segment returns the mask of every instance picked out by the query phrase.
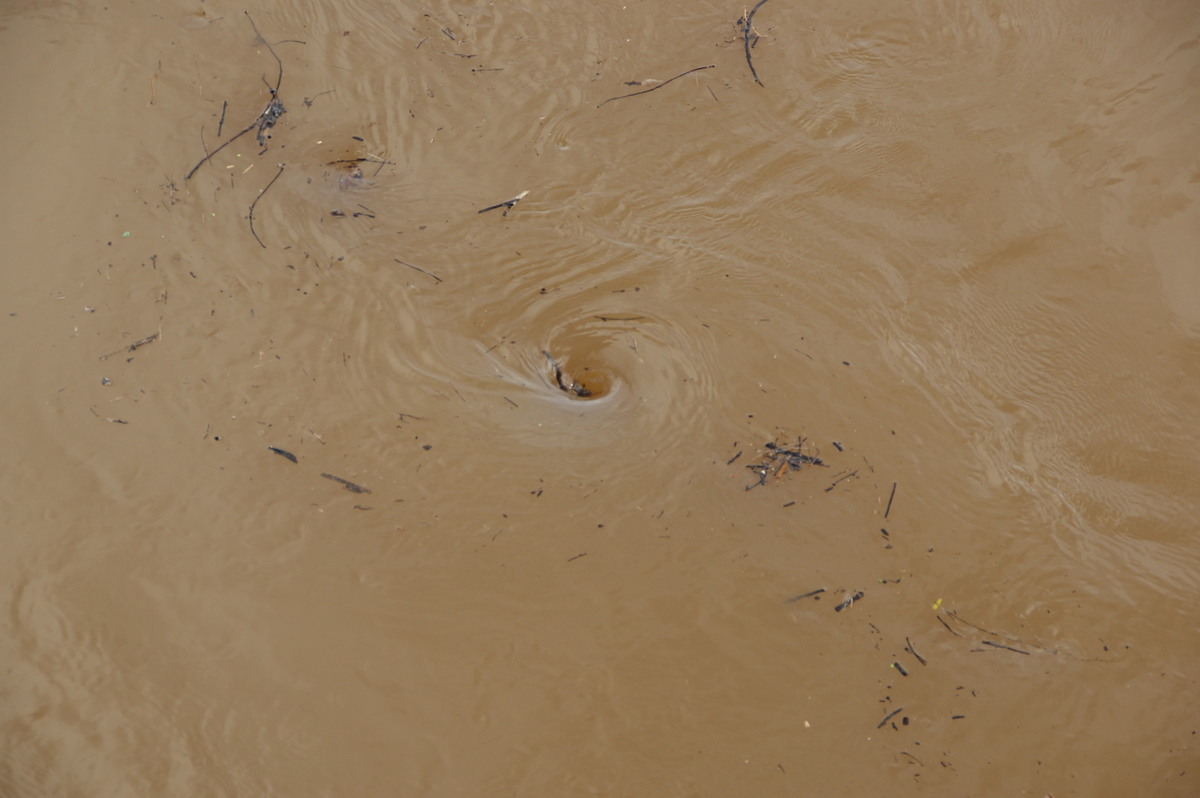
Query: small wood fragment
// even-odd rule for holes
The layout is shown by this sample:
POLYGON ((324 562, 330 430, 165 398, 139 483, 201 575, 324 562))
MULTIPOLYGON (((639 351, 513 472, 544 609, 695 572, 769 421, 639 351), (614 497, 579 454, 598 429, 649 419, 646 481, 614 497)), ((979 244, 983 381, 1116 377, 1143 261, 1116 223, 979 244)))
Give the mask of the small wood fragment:
POLYGON ((298 460, 297 456, 290 452, 274 446, 268 446, 267 449, 272 452, 277 454, 294 463, 298 463, 298 460))
POLYGON ((344 489, 350 492, 360 494, 370 494, 372 490, 337 476, 322 472, 321 477, 340 483, 344 489))

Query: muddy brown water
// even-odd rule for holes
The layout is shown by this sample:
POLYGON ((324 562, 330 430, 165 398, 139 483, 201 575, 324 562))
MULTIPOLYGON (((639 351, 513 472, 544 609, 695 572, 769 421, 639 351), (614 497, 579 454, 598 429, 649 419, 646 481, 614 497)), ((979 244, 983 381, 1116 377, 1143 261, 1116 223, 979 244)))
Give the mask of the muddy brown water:
POLYGON ((641 796, 876 795, 1187 796, 1200 794, 1200 540, 1200 9, 1192 2, 763 3, 753 18, 752 81, 736 4, 700 2, 182 4, 130 3, 7 2, 0 11, 4 375, 0 572, 0 794, 15 796, 641 796), (197 161, 265 111, 280 68, 244 13, 248 11, 282 63, 282 114, 260 149, 252 130, 184 178, 197 161), (777 456, 799 442, 821 465, 777 456))

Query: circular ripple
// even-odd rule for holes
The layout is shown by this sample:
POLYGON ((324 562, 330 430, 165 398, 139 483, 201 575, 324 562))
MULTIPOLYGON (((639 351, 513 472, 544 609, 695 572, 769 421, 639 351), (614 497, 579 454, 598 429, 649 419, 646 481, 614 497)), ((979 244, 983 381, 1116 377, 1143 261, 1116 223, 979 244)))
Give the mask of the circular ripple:
MULTIPOLYGON (((658 447, 678 434, 698 434, 711 422, 713 405, 717 400, 713 377, 713 345, 706 331, 698 321, 674 321, 648 314, 591 312, 547 321, 532 339, 513 339, 492 352, 504 382, 518 382, 524 387, 522 403, 534 403, 539 409, 538 426, 556 433, 545 437, 546 443, 561 443, 565 434, 574 446, 607 446, 617 439, 629 443, 636 440, 658 447)), ((507 428, 521 423, 514 418, 503 423, 507 428)))

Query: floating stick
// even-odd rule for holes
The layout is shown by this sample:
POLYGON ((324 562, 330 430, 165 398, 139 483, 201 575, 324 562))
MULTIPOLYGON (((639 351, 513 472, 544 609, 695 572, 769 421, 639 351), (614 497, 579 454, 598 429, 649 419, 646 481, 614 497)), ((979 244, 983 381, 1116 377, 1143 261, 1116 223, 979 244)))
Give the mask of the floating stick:
MULTIPOLYGON (((755 82, 761 87, 764 85, 760 79, 753 64, 750 51, 751 47, 752 21, 755 14, 759 9, 768 0, 760 0, 749 13, 744 20, 743 33, 744 47, 746 60, 755 82)), ((754 33, 754 40, 757 41, 758 35, 754 33)))
POLYGON ((888 518, 892 504, 895 494, 897 486, 897 482, 894 482, 891 491, 887 505, 885 509, 884 519, 888 518))
POLYGON ((923 666, 927 665, 926 660, 916 652, 911 642, 907 636, 906 639, 906 645, 905 650, 912 654, 923 666))
POLYGON ((438 283, 444 282, 441 278, 434 274, 421 268, 398 259, 394 257, 394 261, 424 274, 432 278, 438 283))
POLYGON ((863 591, 859 591, 846 599, 834 608, 836 612, 840 612, 845 609, 849 608, 852 604, 861 599, 864 595, 863 591))
POLYGON ((361 494, 370 494, 370 490, 362 486, 339 477, 326 473, 321 473, 322 477, 339 483, 348 491, 361 494))
POLYGON ((877 728, 881 728, 885 726, 891 718, 903 711, 904 707, 900 707, 887 715, 883 719, 877 726, 877 728))
POLYGON ((278 172, 259 193, 249 207, 249 224, 252 234, 259 243, 261 247, 266 248, 266 246, 258 235, 254 228, 254 210, 257 203, 283 172, 285 164, 280 164, 278 172))
POLYGON ((277 94, 281 85, 283 74, 283 67, 282 62, 271 45, 262 35, 253 20, 248 11, 244 11, 246 16, 258 38, 262 41, 276 61, 279 69, 277 80, 275 87, 271 90, 273 95, 277 94))
POLYGON ((274 446, 267 446, 268 450, 281 456, 293 463, 298 463, 298 458, 293 453, 274 446))
POLYGON ((508 211, 512 209, 515 205, 530 192, 527 190, 508 200, 483 208, 478 211, 480 214, 503 207, 505 210, 503 215, 507 216, 508 211))
POLYGON ((597 106, 598 108, 611 101, 637 96, 657 90, 672 82, 677 79, 697 71, 714 68, 715 64, 693 68, 671 78, 648 89, 643 90, 624 95, 609 98, 597 106))

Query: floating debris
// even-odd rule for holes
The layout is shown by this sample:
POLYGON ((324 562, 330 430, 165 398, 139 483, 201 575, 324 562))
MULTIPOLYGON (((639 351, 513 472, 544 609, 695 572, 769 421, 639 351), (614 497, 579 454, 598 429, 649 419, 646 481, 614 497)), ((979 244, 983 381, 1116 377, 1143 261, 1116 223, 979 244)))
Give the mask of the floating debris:
POLYGON ((527 189, 514 197, 504 201, 489 206, 479 210, 480 214, 493 210, 501 208, 505 208, 502 216, 507 216, 508 212, 514 208, 517 203, 530 193, 527 189))
POLYGON ((865 592, 861 591, 857 591, 856 593, 848 597, 835 607, 835 612, 840 612, 850 607, 857 601, 863 598, 865 592))
POLYGON ((903 712, 904 708, 900 707, 887 715, 883 719, 877 726, 877 728, 882 728, 895 716, 903 712))
POLYGON ((285 458, 293 463, 298 463, 298 459, 297 456, 290 452, 280 448, 272 446, 268 446, 267 449, 272 452, 285 458))
POLYGON ((576 382, 566 374, 559 364, 548 351, 543 350, 543 354, 547 359, 552 367, 557 387, 564 392, 570 394, 580 397, 588 397, 592 395, 592 391, 580 383, 576 382))
POLYGON ((364 494, 368 494, 372 493, 369 489, 347 480, 328 473, 322 473, 321 476, 327 479, 340 483, 344 489, 353 493, 364 494))
POLYGON ((894 499, 897 487, 897 483, 893 481, 893 483, 885 511, 884 516, 885 520, 889 516, 892 503, 894 499))
POLYGON ((758 480, 744 488, 748 490, 766 484, 768 477, 780 477, 788 471, 799 471, 805 466, 816 466, 829 467, 820 457, 803 452, 807 440, 800 436, 794 446, 770 442, 764 445, 765 451, 761 459, 757 462, 745 467, 758 475, 758 480))

